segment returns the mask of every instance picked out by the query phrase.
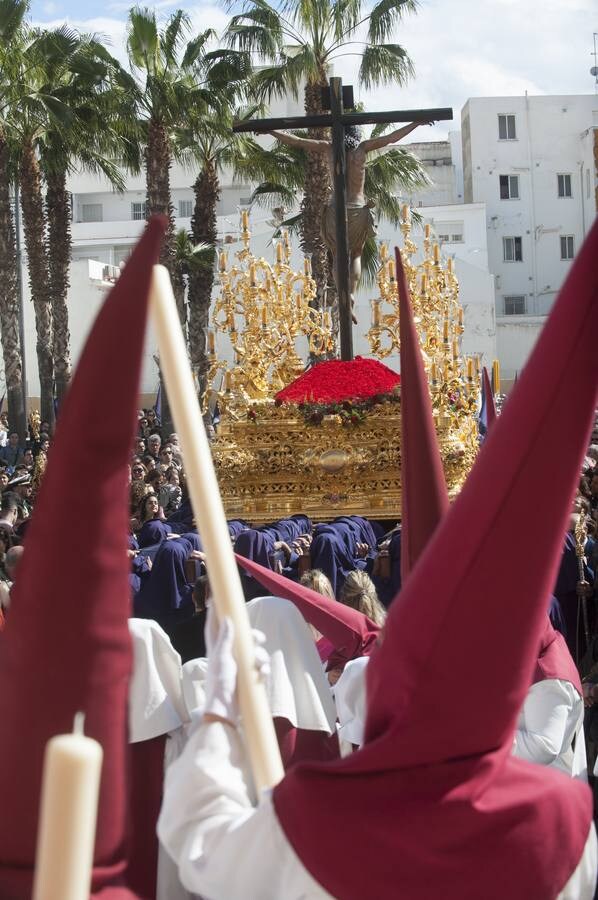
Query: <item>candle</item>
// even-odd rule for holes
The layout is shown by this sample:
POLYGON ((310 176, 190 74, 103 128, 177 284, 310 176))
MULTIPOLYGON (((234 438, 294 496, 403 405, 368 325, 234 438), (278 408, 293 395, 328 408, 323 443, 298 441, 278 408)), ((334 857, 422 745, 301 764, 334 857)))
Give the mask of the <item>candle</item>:
POLYGON ((234 651, 237 664, 239 700, 244 732, 257 791, 275 785, 284 775, 275 732, 264 686, 256 677, 254 646, 243 593, 213 464, 211 452, 193 383, 185 345, 168 272, 163 266, 155 266, 151 292, 151 309, 160 351, 160 357, 175 427, 178 434, 185 463, 189 493, 203 548, 206 554, 213 600, 220 616, 230 616, 234 624, 234 651))
POLYGON ((304 259, 304 274, 309 277, 310 276, 312 271, 311 266, 311 258, 306 256, 304 259))
POLYGON ((426 295, 427 293, 428 286, 427 281, 427 275, 424 273, 421 278, 421 291, 422 295, 426 295))
POLYGON ((261 322, 263 327, 267 326, 268 322, 268 312, 266 304, 264 304, 261 309, 261 322))
POLYGON ((470 381, 473 377, 473 360, 469 357, 467 360, 467 377, 470 381))
POLYGON ((210 355, 215 355, 215 336, 213 330, 208 330, 208 351, 210 355))
POLYGON ((439 245, 435 242, 433 249, 433 253, 434 263, 439 266, 440 260, 440 249, 439 245))
POLYGON ((475 356, 474 361, 475 368, 475 372, 476 376, 479 376, 480 372, 480 358, 479 356, 475 356))
POLYGON ((249 224, 249 217, 248 210, 244 209, 241 212, 242 229, 245 231, 248 230, 249 224))
POLYGON ((278 301, 282 304, 284 301, 284 294, 283 287, 280 283, 277 286, 277 297, 278 301))
POLYGON ((443 328, 443 338, 444 342, 448 342, 449 338, 449 323, 447 318, 444 319, 443 328))
POLYGON ((438 379, 438 375, 436 362, 434 361, 433 360, 431 367, 431 374, 432 382, 436 383, 438 379))
POLYGON ((325 327, 327 331, 331 331, 331 315, 329 311, 325 311, 324 316, 325 327))
POLYGON ((232 373, 229 369, 225 372, 224 383, 224 388, 225 392, 230 392, 232 388, 232 373))
POLYGON ((408 220, 409 212, 409 208, 408 204, 403 204, 401 211, 401 217, 403 222, 407 222, 408 220))
POLYGON ((276 257, 277 263, 281 264, 283 261, 283 248, 282 241, 281 243, 280 241, 276 243, 276 257))
POLYGON ((463 308, 459 306, 458 313, 458 324, 462 329, 463 325, 463 308))
POLYGON ((378 326, 380 323, 380 308, 379 301, 372 301, 372 322, 374 326, 378 326))
POLYGON ((424 236, 427 241, 430 237, 430 224, 426 223, 424 227, 424 236))
POLYGON ((453 258, 449 257, 447 261, 447 270, 449 274, 453 274, 453 258))
POLYGON ((455 338, 453 341, 452 348, 452 354, 454 359, 456 360, 459 356, 459 347, 458 342, 455 338))
POLYGON ((103 754, 101 744, 83 734, 83 714, 77 713, 73 734, 55 736, 48 741, 45 750, 33 893, 33 900, 88 900, 90 893, 99 788, 103 754))
POLYGON ((391 282, 395 280, 395 264, 394 260, 390 259, 388 263, 388 277, 391 282))
POLYGON ((219 269, 222 273, 226 272, 227 268, 227 255, 226 251, 222 250, 219 253, 219 269))
POLYGON ((301 294, 300 293, 296 293, 295 298, 295 305, 298 312, 301 312, 302 308, 302 301, 303 299, 301 294))
POLYGON ((284 244, 287 249, 290 249, 290 240, 289 233, 287 229, 284 229, 282 233, 283 240, 284 244))
POLYGON ((384 264, 388 256, 388 247, 386 243, 382 243, 380 247, 380 259, 382 263, 383 264, 384 264))
POLYGON ((249 274, 250 284, 252 287, 256 286, 256 267, 254 263, 251 263, 249 267, 249 274))
POLYGON ((500 387, 501 389, 500 380, 500 365, 498 360, 494 360, 492 369, 493 375, 493 386, 494 394, 496 395, 500 394, 500 387))

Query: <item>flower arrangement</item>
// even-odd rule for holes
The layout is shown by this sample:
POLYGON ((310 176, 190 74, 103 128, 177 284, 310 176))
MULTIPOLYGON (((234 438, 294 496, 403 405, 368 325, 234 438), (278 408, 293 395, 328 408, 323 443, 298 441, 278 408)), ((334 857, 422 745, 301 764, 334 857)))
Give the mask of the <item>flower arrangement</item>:
POLYGON ((275 402, 279 404, 285 403, 322 405, 341 404, 345 401, 352 403, 390 394, 400 383, 400 376, 395 372, 377 360, 358 357, 351 361, 331 360, 319 363, 304 373, 275 396, 275 402))

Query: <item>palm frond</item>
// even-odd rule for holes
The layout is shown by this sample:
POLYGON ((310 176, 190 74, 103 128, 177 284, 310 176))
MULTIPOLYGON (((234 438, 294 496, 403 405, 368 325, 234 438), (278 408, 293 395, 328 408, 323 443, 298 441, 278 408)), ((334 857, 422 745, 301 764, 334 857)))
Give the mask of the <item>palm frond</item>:
POLYGON ((359 72, 359 81, 369 90, 377 85, 393 83, 401 86, 405 85, 414 72, 413 65, 405 49, 397 44, 379 44, 366 47, 363 52, 359 72))
POLYGON ((127 49, 130 61, 132 66, 150 73, 156 72, 158 68, 159 44, 158 27, 154 10, 137 6, 130 10, 127 26, 127 49))
POLYGON ((167 67, 176 66, 180 49, 191 27, 191 21, 189 16, 183 9, 178 9, 171 16, 164 30, 161 41, 161 47, 167 67))
POLYGON ((378 44, 383 43, 391 37, 398 23, 405 14, 416 12, 418 4, 416 0, 380 0, 372 9, 369 17, 368 42, 372 44, 378 44))

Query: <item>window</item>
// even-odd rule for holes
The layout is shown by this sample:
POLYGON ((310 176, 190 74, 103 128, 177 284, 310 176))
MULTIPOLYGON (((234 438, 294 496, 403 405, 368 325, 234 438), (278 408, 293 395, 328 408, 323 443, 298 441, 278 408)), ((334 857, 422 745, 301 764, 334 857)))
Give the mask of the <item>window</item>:
POLYGON ((574 257, 574 236, 560 236, 560 252, 561 260, 572 260, 574 257))
POLYGON ((515 115, 498 115, 499 136, 499 140, 516 140, 515 115))
POLYGON ((137 221, 141 221, 147 219, 147 202, 143 201, 144 202, 131 202, 131 216, 132 220, 137 221))
POLYGON ((519 176, 515 175, 500 175, 499 178, 500 200, 519 199, 519 176))
POLYGON ((571 174, 557 174, 558 196, 560 198, 572 198, 572 193, 571 174))
POLYGON ((513 315, 526 315, 526 296, 524 295, 504 296, 504 316, 513 315))
POLYGON ((179 218, 191 218, 193 214, 193 200, 180 200, 178 206, 179 204, 179 218))
POLYGON ((443 222, 441 223, 436 223, 438 241, 444 243, 459 243, 464 241, 464 222, 443 222))
POLYGON ((522 237, 503 237, 503 258, 505 262, 518 262, 522 261, 522 237))
POLYGON ((100 203, 83 203, 81 206, 81 222, 103 222, 103 205, 100 203))

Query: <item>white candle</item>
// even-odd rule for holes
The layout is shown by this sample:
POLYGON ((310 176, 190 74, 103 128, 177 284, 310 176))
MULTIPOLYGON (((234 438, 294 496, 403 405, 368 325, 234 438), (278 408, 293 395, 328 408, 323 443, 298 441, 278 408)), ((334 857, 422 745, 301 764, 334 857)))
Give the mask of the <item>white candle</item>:
POLYGON ((151 290, 151 311, 160 350, 160 360, 174 422, 184 459, 191 502, 206 556, 212 594, 219 616, 230 616, 235 626, 235 653, 238 669, 239 700, 247 745, 257 790, 275 785, 284 775, 278 744, 264 687, 257 677, 254 661, 253 638, 212 459, 211 453, 198 403, 168 272, 164 266, 155 266, 151 290))
POLYGON ((89 900, 100 780, 103 752, 99 743, 83 734, 83 714, 76 714, 74 733, 53 737, 47 743, 45 752, 33 893, 33 900, 89 900))

